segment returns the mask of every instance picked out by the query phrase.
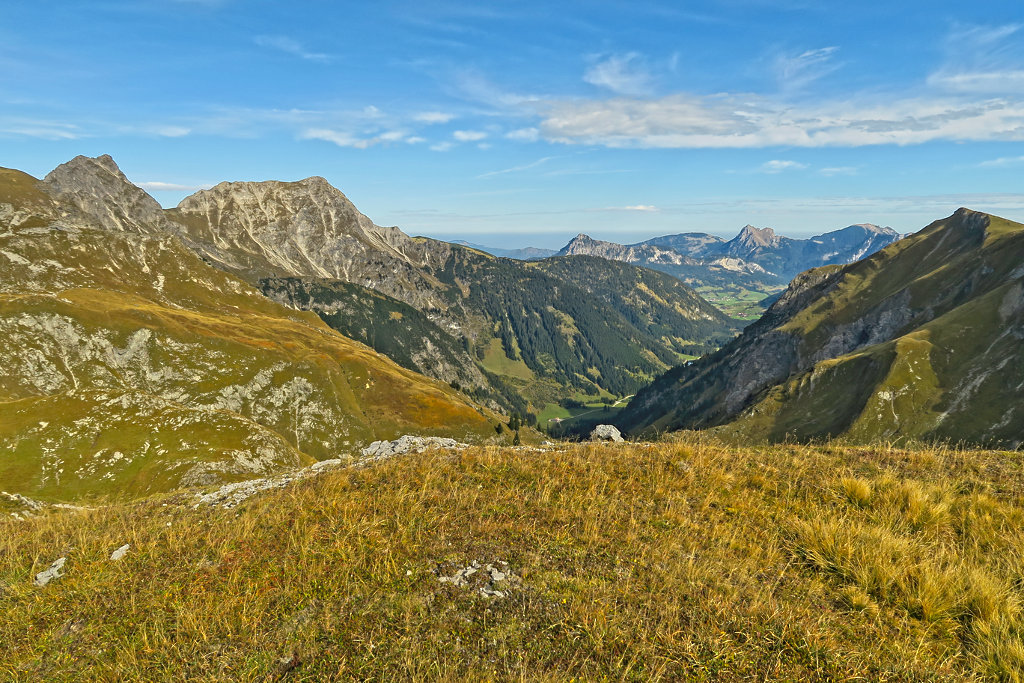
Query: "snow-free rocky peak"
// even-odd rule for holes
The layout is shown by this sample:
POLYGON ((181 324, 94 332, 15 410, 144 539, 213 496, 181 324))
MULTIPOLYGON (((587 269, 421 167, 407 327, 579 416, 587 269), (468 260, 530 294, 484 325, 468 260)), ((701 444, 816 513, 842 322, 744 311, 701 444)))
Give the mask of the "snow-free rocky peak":
POLYGON ((411 262, 424 260, 419 244, 396 227, 380 227, 360 212, 344 194, 321 177, 312 177, 296 182, 265 181, 261 182, 223 182, 208 190, 202 190, 184 199, 168 216, 183 225, 196 247, 215 263, 252 281, 267 277, 290 276, 338 279, 364 284, 379 277, 382 272, 395 273, 406 269, 411 262))
POLYGON ((142 189, 131 183, 108 154, 93 158, 80 155, 57 167, 46 176, 42 182, 43 186, 59 201, 63 203, 65 216, 81 219, 83 214, 89 219, 85 222, 96 223, 105 229, 143 234, 152 234, 156 232, 177 232, 176 228, 167 219, 159 203, 142 189))
POLYGON ((735 241, 737 245, 747 249, 751 249, 759 247, 766 248, 777 247, 783 238, 777 235, 772 228, 757 228, 752 225, 748 224, 741 231, 735 241))

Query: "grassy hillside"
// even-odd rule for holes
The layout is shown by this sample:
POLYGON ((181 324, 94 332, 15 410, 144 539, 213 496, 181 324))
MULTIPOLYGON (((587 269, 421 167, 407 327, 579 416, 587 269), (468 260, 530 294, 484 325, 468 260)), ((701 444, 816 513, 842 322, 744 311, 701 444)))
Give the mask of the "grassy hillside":
POLYGON ((367 347, 334 332, 313 315, 274 304, 234 277, 208 266, 173 237, 118 233, 81 226, 89 217, 54 215, 30 177, 11 173, 1 195, 25 202, 0 216, 0 365, 0 481, 4 490, 57 500, 109 493, 136 496, 196 483, 243 477, 352 452, 372 440, 413 432, 481 439, 494 436, 494 418, 448 386, 401 368, 367 347))
POLYGON ((563 256, 537 261, 533 266, 549 275, 571 283, 609 305, 629 321, 680 354, 687 355, 700 355, 714 350, 732 338, 737 330, 735 322, 679 280, 658 271, 593 256, 563 256))
POLYGON ((339 280, 316 280, 308 278, 268 278, 259 281, 260 290, 268 297, 296 309, 314 311, 333 329, 348 337, 363 342, 402 366, 441 380, 482 400, 500 400, 501 396, 493 391, 469 354, 464 340, 455 338, 417 309, 403 302, 371 289, 339 280))
POLYGON ((1021 576, 1024 572, 1024 467, 1019 453, 919 449, 779 446, 737 449, 686 433, 665 444, 559 446, 549 450, 484 448, 403 457, 366 468, 334 472, 252 498, 234 510, 192 509, 192 493, 80 511, 54 511, 26 521, 0 519, 0 672, 10 680, 153 679, 224 680, 767 680, 1020 681, 1024 672, 1021 576), (32 577, 65 556, 64 576, 41 588, 32 577), (110 561, 112 550, 129 543, 124 560, 110 561))
POLYGON ((727 433, 773 440, 817 438, 842 435, 863 440, 925 438, 1014 447, 1024 441, 1024 408, 1017 399, 1024 376, 1024 266, 1024 225, 964 209, 853 265, 824 267, 801 275, 765 316, 719 352, 686 367, 673 370, 640 395, 622 417, 623 425, 636 430, 722 425, 727 433))

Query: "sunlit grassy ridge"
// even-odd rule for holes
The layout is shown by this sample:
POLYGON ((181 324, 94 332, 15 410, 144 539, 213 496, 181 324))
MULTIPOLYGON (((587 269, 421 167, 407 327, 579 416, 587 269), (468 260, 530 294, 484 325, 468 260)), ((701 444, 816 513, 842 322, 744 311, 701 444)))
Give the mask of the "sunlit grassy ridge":
POLYGON ((403 457, 367 468, 341 471, 254 498, 234 510, 191 509, 192 494, 0 524, 0 675, 15 680, 272 680, 287 669, 289 680, 681 680, 1020 680, 1023 660, 1020 580, 1024 573, 1024 472, 1020 453, 827 446, 734 448, 686 433, 670 443, 556 446, 545 450, 488 447, 403 457), (507 598, 485 598, 475 589, 438 581, 473 562, 508 564, 507 598), (31 578, 61 555, 68 558, 65 576, 40 589, 31 578), (108 555, 125 542, 133 546, 124 561, 109 562, 108 555))

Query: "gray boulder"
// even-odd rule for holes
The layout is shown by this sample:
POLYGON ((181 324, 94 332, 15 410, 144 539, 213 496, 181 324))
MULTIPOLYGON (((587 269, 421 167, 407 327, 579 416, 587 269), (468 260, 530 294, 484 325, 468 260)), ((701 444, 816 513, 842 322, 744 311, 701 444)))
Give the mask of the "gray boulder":
POLYGON ((595 441, 600 441, 623 442, 624 440, 619 430, 613 425, 602 424, 596 426, 590 435, 590 440, 595 441))

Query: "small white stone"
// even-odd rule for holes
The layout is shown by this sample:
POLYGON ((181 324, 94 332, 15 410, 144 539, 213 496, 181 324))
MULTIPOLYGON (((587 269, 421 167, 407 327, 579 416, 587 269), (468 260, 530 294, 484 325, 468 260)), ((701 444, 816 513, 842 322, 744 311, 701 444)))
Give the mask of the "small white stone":
POLYGON ((42 587, 47 585, 52 580, 63 576, 61 571, 66 563, 66 557, 61 557, 52 563, 48 569, 36 574, 34 581, 35 585, 42 587))
POLYGON ((110 557, 110 561, 119 561, 125 557, 127 553, 130 548, 130 544, 126 544, 114 550, 110 557))

